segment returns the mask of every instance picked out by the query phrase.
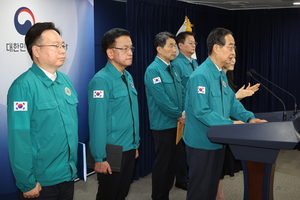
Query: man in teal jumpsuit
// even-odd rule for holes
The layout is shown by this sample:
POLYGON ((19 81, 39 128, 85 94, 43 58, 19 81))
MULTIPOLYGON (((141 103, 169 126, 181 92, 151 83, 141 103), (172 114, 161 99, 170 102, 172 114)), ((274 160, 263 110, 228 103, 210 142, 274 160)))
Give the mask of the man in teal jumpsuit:
MULTIPOLYGON (((192 56, 195 52, 196 47, 197 43, 195 40, 194 33, 186 31, 179 33, 176 37, 176 41, 179 51, 178 56, 171 62, 178 72, 178 74, 182 81, 183 91, 183 108, 184 108, 186 89, 186 84, 189 78, 192 73, 198 66, 197 62, 192 56)), ((189 181, 188 174, 188 168, 187 164, 186 155, 185 144, 183 140, 179 140, 181 141, 177 144, 178 164, 177 163, 176 181, 175 186, 182 189, 187 190, 189 181)))
POLYGON ((125 68, 132 64, 133 54, 134 49, 130 37, 130 33, 126 30, 118 28, 114 28, 107 32, 103 37, 101 43, 103 52, 107 55, 108 61, 105 67, 98 72, 89 83, 88 88, 89 117, 90 137, 90 149, 95 162, 94 170, 98 173, 98 180, 99 186, 96 200, 114 200, 125 199, 128 193, 133 176, 135 160, 138 156, 138 150, 140 138, 139 135, 139 126, 138 103, 137 92, 131 75, 125 68), (123 150, 121 168, 121 172, 112 172, 110 164, 106 159, 107 158, 106 145, 108 144, 122 146, 123 150))
POLYGON ((192 74, 187 84, 187 90, 185 107, 186 115, 186 123, 184 137, 183 137, 186 144, 187 155, 187 159, 189 167, 189 175, 190 181, 187 196, 187 200, 199 200, 197 199, 215 200, 219 181, 224 158, 224 149, 225 145, 210 142, 207 136, 207 132, 210 126, 219 125, 235 124, 247 122, 250 123, 256 123, 265 122, 265 120, 256 119, 252 112, 245 110, 242 104, 235 98, 235 94, 229 86, 227 79, 222 67, 234 57, 235 53, 235 42, 231 32, 223 28, 215 28, 209 35, 207 39, 208 57, 192 74), (234 121, 230 119, 230 116, 236 119, 241 121, 234 121))
POLYGON ((76 167, 77 159, 78 135, 77 96, 70 79, 64 74, 56 70, 64 64, 66 56, 66 45, 60 36, 60 32, 56 29, 53 23, 37 23, 30 28, 25 37, 25 42, 29 53, 33 61, 32 67, 16 79, 11 86, 8 93, 7 100, 8 130, 8 143, 9 155, 12 168, 16 181, 17 186, 20 190, 20 199, 32 198, 57 200, 62 199, 70 200, 73 199, 74 187, 74 179, 77 178, 77 171, 76 167))
POLYGON ((169 199, 169 193, 174 181, 176 170, 176 129, 178 120, 182 125, 185 122, 182 108, 182 89, 181 80, 175 68, 170 65, 170 61, 174 59, 176 55, 176 46, 175 37, 173 34, 166 32, 161 32, 156 35, 154 41, 154 46, 157 51, 157 55, 154 61, 148 66, 144 76, 144 81, 146 88, 146 93, 150 124, 154 141, 155 156, 154 157, 154 164, 152 174, 152 199, 157 200, 169 199))

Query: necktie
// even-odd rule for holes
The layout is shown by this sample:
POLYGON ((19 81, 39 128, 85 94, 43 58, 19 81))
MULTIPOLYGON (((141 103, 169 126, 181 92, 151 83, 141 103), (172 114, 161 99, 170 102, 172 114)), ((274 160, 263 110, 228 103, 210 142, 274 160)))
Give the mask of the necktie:
POLYGON ((126 78, 124 74, 121 76, 121 77, 127 88, 128 88, 128 86, 126 78))
POLYGON ((192 62, 190 62, 190 64, 192 68, 193 72, 195 70, 194 66, 192 62))
POLYGON ((168 65, 167 70, 172 78, 173 80, 172 70, 171 72, 171 67, 172 66, 168 65))

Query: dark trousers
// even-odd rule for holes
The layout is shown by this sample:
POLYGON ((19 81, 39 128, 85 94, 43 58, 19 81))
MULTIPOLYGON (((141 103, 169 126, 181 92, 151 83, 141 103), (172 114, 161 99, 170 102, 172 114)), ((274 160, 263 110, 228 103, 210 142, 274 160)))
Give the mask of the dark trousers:
POLYGON ((185 142, 184 142, 182 138, 179 143, 177 145, 177 155, 178 161, 177 166, 176 179, 176 183, 179 184, 186 184, 189 182, 188 173, 187 157, 186 152, 185 142))
MULTIPOLYGON (((36 198, 32 198, 35 200, 73 200, 74 192, 74 181, 69 181, 71 182, 64 182, 56 185, 50 186, 42 186, 42 190, 40 192, 40 196, 36 198)), ((20 192, 20 200, 28 200, 28 198, 24 198, 22 192, 20 192)))
POLYGON ((152 130, 153 137, 154 141, 154 146, 155 152, 153 169, 152 174, 152 200, 169 200, 169 192, 173 185, 176 172, 176 165, 177 161, 176 156, 176 127, 171 129, 161 130, 152 130))
POLYGON ((122 160, 121 169, 120 173, 116 172, 114 172, 111 174, 105 174, 99 173, 97 174, 98 182, 98 191, 97 195, 96 200, 124 200, 128 193, 133 177, 133 176, 135 161, 136 150, 134 149, 122 153, 122 160))
POLYGON ((187 160, 189 167, 189 176, 190 180, 187 195, 187 200, 215 200, 217 192, 219 180, 220 180, 220 176, 223 165, 224 157, 225 153, 225 149, 212 150, 208 150, 198 149, 186 146, 187 156, 187 160))

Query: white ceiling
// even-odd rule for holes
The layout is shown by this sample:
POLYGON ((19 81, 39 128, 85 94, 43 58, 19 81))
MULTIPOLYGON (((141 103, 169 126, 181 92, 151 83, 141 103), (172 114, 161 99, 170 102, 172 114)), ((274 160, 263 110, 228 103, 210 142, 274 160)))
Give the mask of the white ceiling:
POLYGON ((213 7, 229 10, 239 10, 260 9, 270 9, 289 8, 300 8, 300 5, 296 6, 292 4, 295 2, 300 2, 300 0, 203 0, 177 0, 180 1, 187 2, 189 3, 208 6, 213 7))

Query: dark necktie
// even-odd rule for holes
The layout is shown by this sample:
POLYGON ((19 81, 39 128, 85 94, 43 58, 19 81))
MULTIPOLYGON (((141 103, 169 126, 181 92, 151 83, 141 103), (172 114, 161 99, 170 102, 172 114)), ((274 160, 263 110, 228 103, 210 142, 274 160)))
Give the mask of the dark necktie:
POLYGON ((171 72, 171 67, 172 66, 168 65, 167 70, 172 78, 173 80, 172 70, 171 72))
POLYGON ((127 88, 128 88, 128 86, 126 78, 124 74, 121 76, 121 77, 127 88))
POLYGON ((193 72, 195 70, 194 66, 192 62, 190 62, 190 64, 192 68, 193 72))

